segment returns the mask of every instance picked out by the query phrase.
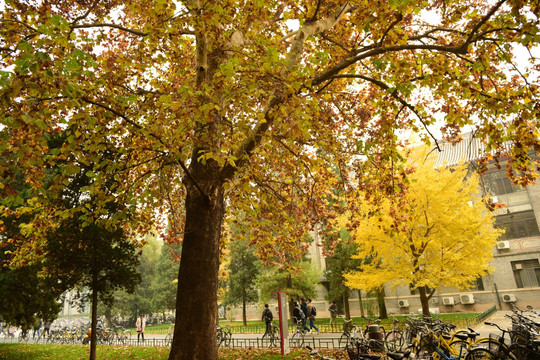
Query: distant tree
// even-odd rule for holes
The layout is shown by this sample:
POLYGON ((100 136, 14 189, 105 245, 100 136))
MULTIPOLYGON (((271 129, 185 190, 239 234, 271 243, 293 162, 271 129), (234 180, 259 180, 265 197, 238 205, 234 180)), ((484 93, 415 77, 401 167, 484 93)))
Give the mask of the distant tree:
POLYGON ((114 301, 108 304, 109 312, 121 315, 130 319, 133 323, 140 314, 150 315, 156 311, 156 297, 161 296, 154 291, 154 286, 157 274, 156 268, 162 249, 162 244, 156 237, 155 233, 150 232, 145 236, 144 241, 145 245, 136 251, 140 253, 139 261, 136 267, 136 271, 140 275, 141 281, 134 287, 133 291, 119 290, 114 295, 114 301))
POLYGON ((257 286, 261 292, 260 296, 262 302, 267 302, 271 299, 277 299, 277 292, 284 291, 289 301, 289 314, 292 319, 293 303, 301 298, 314 298, 317 294, 316 287, 320 282, 320 272, 316 268, 312 266, 309 260, 293 263, 289 268, 285 266, 276 266, 264 268, 257 279, 257 286))
POLYGON ((424 146, 413 149, 407 164, 415 169, 408 177, 410 181, 399 203, 383 197, 377 204, 368 203, 361 191, 350 197, 355 209, 349 216, 353 237, 359 245, 359 253, 352 257, 361 259, 370 258, 369 262, 363 262, 358 271, 353 271, 346 276, 348 286, 368 290, 376 290, 385 284, 402 285, 419 290, 423 313, 429 315, 428 301, 439 286, 451 286, 462 289, 469 288, 475 279, 490 270, 489 261, 493 258, 492 249, 501 232, 493 226, 494 218, 481 197, 477 173, 468 174, 468 166, 463 164, 435 169, 435 154, 428 152, 428 148, 424 146), (432 289, 430 293, 426 293, 426 287, 432 289))
POLYGON ((326 269, 324 273, 329 285, 327 297, 329 301, 335 300, 339 302, 343 301, 345 317, 350 320, 350 310, 349 306, 350 288, 344 284, 344 274, 349 272, 357 268, 362 261, 351 257, 358 252, 358 245, 354 243, 347 243, 341 240, 335 247, 333 252, 326 257, 326 269))
POLYGON ((229 274, 227 291, 225 295, 225 306, 234 306, 241 305, 242 309, 242 317, 244 325, 247 326, 247 312, 246 314, 247 304, 258 302, 258 291, 256 287, 256 279, 260 271, 260 265, 257 256, 247 240, 238 240, 230 243, 229 247, 230 253, 229 274))
POLYGON ((179 255, 181 251, 181 245, 175 244, 164 244, 161 248, 161 252, 155 266, 155 275, 152 281, 152 285, 151 287, 153 295, 152 298, 154 311, 163 313, 175 310, 178 283, 177 278, 177 264, 179 260, 179 255))

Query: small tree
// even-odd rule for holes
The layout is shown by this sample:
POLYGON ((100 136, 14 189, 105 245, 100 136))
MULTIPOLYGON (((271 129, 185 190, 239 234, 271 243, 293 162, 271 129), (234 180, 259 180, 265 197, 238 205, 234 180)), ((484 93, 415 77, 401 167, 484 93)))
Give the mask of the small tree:
POLYGON ((228 280, 228 290, 225 296, 225 304, 234 306, 238 305, 242 305, 242 317, 244 326, 247 326, 246 306, 250 303, 254 303, 258 301, 258 292, 255 283, 257 277, 260 271, 260 267, 258 259, 248 241, 246 240, 240 240, 230 243, 230 261, 229 268, 230 274, 228 280))
POLYGON ((351 223, 356 224, 352 232, 353 236, 360 247, 356 258, 371 258, 372 262, 363 262, 358 271, 354 271, 346 275, 347 283, 351 287, 374 291, 385 284, 410 286, 419 290, 423 313, 429 315, 428 301, 438 286, 451 286, 459 288, 468 288, 474 279, 490 270, 489 262, 493 257, 492 250, 497 238, 501 232, 493 227, 494 218, 478 194, 479 190, 477 174, 468 174, 467 166, 462 164, 451 168, 434 169, 434 155, 428 155, 427 146, 415 150, 408 163, 416 169, 409 177, 410 183, 399 204, 393 202, 389 199, 380 199, 377 204, 369 203, 359 192, 354 199, 357 211, 350 214, 351 223), (426 294, 426 287, 434 290, 426 294))
POLYGON ((316 296, 316 286, 320 281, 320 274, 318 270, 311 266, 310 261, 300 261, 292 264, 291 268, 280 266, 271 267, 263 270, 257 281, 258 287, 261 292, 261 300, 268 303, 268 300, 277 298, 277 293, 281 291, 285 292, 289 300, 289 312, 292 319, 292 313, 294 301, 303 298, 311 298, 316 296))
POLYGON ((181 246, 174 244, 164 244, 161 249, 161 253, 157 262, 155 275, 152 283, 153 301, 154 302, 153 306, 155 310, 164 313, 167 311, 174 311, 176 302, 177 287, 178 287, 176 266, 178 255, 181 250, 181 246))

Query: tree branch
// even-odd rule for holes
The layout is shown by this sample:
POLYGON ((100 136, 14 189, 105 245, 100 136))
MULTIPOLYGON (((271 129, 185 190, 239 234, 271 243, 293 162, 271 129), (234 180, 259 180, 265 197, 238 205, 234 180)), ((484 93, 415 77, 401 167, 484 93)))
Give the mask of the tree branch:
MULTIPOLYGON (((439 146, 438 142, 434 135, 432 134, 421 116, 413 105, 409 103, 399 95, 397 89, 395 89, 389 93, 404 106, 411 110, 417 117, 422 124, 429 135, 434 141, 436 146, 439 151, 442 151, 439 146)), ((367 76, 356 74, 339 74, 332 77, 332 79, 341 78, 357 78, 365 80, 372 83, 385 90, 389 90, 390 86, 381 81, 367 76)))
POLYGON ((136 35, 143 37, 150 35, 148 34, 150 33, 145 33, 140 31, 127 28, 119 25, 106 23, 97 23, 93 24, 88 24, 72 25, 71 28, 74 29, 88 28, 103 27, 108 27, 113 28, 127 32, 136 35))

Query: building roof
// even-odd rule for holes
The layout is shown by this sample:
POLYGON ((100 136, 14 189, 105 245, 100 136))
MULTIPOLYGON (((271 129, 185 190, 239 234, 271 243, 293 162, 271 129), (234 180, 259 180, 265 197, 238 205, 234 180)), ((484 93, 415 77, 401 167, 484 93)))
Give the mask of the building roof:
MULTIPOLYGON (((461 161, 466 162, 474 162, 479 160, 486 155, 486 147, 482 140, 474 137, 472 133, 462 134, 463 140, 457 144, 453 144, 447 141, 443 141, 439 142, 440 152, 436 147, 434 150, 438 155, 435 166, 437 168, 444 166, 453 166, 459 164, 461 161)), ((503 145, 506 150, 510 150, 511 146, 510 142, 503 145)), ((495 151, 490 151, 490 153, 495 154, 495 151)))

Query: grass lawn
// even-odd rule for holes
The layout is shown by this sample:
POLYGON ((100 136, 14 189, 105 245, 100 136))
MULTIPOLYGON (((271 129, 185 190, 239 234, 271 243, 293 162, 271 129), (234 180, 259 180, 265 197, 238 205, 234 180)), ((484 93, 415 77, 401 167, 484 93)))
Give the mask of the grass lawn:
MULTIPOLYGON (((89 347, 80 345, 44 345, 22 344, 0 344, 0 360, 79 360, 89 358, 89 347)), ((98 346, 96 360, 124 360, 128 359, 133 360, 139 359, 143 360, 167 360, 169 353, 169 348, 160 347, 114 346, 98 346)), ((279 350, 239 349, 219 349, 219 356, 221 360, 253 360, 257 359, 270 360, 305 360, 308 356, 308 350, 294 350, 288 356, 282 357, 279 350)), ((337 350, 319 350, 321 354, 340 360, 348 359, 346 352, 337 350)))

